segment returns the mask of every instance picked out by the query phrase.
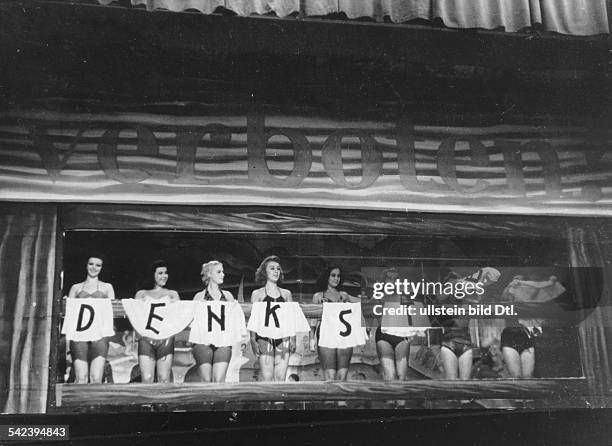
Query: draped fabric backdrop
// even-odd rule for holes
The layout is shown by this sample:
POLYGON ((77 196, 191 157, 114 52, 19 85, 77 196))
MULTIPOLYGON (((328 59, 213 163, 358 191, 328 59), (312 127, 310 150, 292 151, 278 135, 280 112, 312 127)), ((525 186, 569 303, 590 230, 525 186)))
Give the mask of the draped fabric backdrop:
POLYGON ((4 390, 0 397, 0 407, 6 413, 41 413, 46 411, 49 374, 49 363, 51 343, 53 291, 54 286, 57 215, 56 207, 40 205, 4 206, 0 211, 0 313, 0 359, 0 389, 4 390))
POLYGON ((612 246, 609 241, 610 235, 610 225, 606 225, 599 231, 594 226, 578 227, 569 227, 568 232, 568 238, 571 266, 573 266, 576 296, 585 309, 590 307, 589 303, 598 300, 594 293, 604 292, 598 305, 584 321, 579 325, 581 361, 585 375, 588 379, 590 402, 593 407, 606 407, 609 403, 604 395, 609 395, 612 390, 612 364, 611 360, 612 338, 612 299, 610 293, 612 246), (604 268, 604 276, 603 291, 596 285, 597 279, 586 274, 581 268, 595 266, 604 268))
MULTIPOLYGON (((507 31, 513 32, 536 25, 543 25, 546 30, 564 34, 581 35, 595 35, 609 32, 606 0, 412 0, 218 0, 131 0, 134 5, 143 4, 149 9, 161 8, 176 11, 195 9, 207 14, 213 13, 217 7, 223 7, 232 11, 241 16, 274 13, 282 18, 299 11, 307 16, 322 16, 343 11, 349 18, 369 17, 381 22, 386 15, 392 22, 399 23, 415 19, 424 19, 428 20, 441 19, 446 26, 453 28, 476 28, 493 29, 502 27, 507 31)), ((103 4, 108 4, 115 0, 98 0, 103 4)))

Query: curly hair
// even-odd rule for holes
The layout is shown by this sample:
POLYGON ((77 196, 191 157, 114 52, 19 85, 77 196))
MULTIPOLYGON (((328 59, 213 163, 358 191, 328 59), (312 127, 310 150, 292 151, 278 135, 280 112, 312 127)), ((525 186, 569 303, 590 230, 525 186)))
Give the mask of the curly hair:
POLYGON ((324 271, 317 279, 315 286, 315 292, 326 291, 328 287, 330 273, 335 269, 338 269, 340 272, 340 280, 338 285, 338 289, 342 285, 343 281, 343 273, 341 267, 336 265, 332 265, 324 270, 324 271))
MULTIPOLYGON (((257 269, 255 273, 255 282, 259 285, 264 285, 267 280, 267 275, 266 270, 268 263, 273 262, 277 262, 280 266, 280 259, 277 255, 272 255, 265 258, 261 263, 257 269)), ((284 278, 284 274, 281 266, 281 271, 278 282, 282 282, 284 278)))
POLYGON ((202 277, 203 282, 207 285, 208 285, 210 277, 209 276, 212 270, 215 265, 223 265, 221 261, 213 260, 206 263, 202 264, 202 269, 200 274, 202 277))

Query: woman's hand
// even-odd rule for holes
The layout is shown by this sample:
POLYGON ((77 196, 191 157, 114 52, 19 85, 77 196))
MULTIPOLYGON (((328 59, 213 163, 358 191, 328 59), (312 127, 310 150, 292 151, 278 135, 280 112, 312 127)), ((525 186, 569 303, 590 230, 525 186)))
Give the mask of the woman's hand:
POLYGON ((252 350, 255 355, 255 356, 259 358, 261 354, 258 343, 254 338, 251 338, 250 342, 252 350))
POLYGON ((261 355, 261 351, 260 351, 258 342, 257 341, 257 337, 255 332, 249 331, 250 335, 250 342, 252 350, 256 357, 260 358, 258 357, 261 355))

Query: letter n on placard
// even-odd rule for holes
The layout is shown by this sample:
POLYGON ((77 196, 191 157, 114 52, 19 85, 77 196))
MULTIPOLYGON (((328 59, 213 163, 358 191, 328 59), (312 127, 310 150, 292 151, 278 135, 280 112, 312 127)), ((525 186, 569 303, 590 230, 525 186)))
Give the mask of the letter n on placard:
POLYGON ((208 323, 208 332, 212 332, 213 320, 215 320, 219 325, 221 330, 224 331, 225 329, 225 305, 220 305, 220 315, 215 314, 212 309, 212 305, 207 305, 208 323))

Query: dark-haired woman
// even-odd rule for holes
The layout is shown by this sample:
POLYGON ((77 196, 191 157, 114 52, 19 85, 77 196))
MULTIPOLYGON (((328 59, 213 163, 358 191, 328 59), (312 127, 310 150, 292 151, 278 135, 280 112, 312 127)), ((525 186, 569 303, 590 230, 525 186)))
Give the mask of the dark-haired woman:
MULTIPOLYGON (((276 338, 263 337, 259 335, 255 331, 251 331, 251 346, 256 356, 258 356, 260 368, 260 381, 285 381, 290 354, 295 351, 295 336, 276 338)), ((255 282, 264 286, 254 290, 251 296, 252 303, 263 302, 273 303, 292 302, 292 295, 290 291, 279 286, 284 277, 279 258, 275 256, 269 256, 263 260, 257 269, 255 275, 255 282)))
MULTIPOLYGON (((535 347, 536 337, 542 333, 543 319, 521 319, 515 320, 509 319, 511 326, 505 327, 501 335, 501 344, 503 357, 511 377, 516 378, 532 378, 534 373, 536 356, 535 347)), ((541 298, 540 293, 545 289, 550 289, 556 286, 565 291, 564 287, 559 283, 556 276, 550 276, 547 281, 526 280, 522 275, 516 275, 504 291, 502 299, 510 298, 514 302, 544 302, 553 298, 558 294, 551 295, 544 292, 541 298)))
MULTIPOLYGON (((448 316, 441 316, 437 318, 439 324, 443 330, 443 334, 440 353, 444 371, 445 379, 457 379, 466 380, 470 378, 472 369, 473 352, 474 346, 471 341, 469 330, 469 319, 455 318, 448 316)), ((454 295, 441 293, 438 297, 438 303, 460 305, 464 303, 463 299, 457 299, 454 295)), ((451 272, 444 278, 443 283, 456 284, 461 280, 456 273, 451 272)))
MULTIPOLYGON (((103 378, 106 359, 108 353, 109 343, 107 337, 101 337, 100 339, 89 341, 70 341, 70 350, 72 358, 75 375, 75 383, 79 384, 96 383, 101 383, 103 378)), ((91 298, 102 299, 115 299, 114 287, 110 284, 99 280, 99 276, 104 262, 100 256, 93 256, 88 258, 86 269, 87 275, 84 281, 73 285, 70 289, 68 294, 68 298, 73 299, 91 298)), ((112 313, 106 325, 110 325, 110 330, 112 331, 112 313)), ((108 336, 112 336, 113 332, 108 332, 108 336)))
MULTIPOLYGON (((227 370, 232 354, 232 345, 208 345, 196 343, 193 348, 192 352, 196 361, 201 380, 205 382, 225 382, 227 370)), ((228 291, 220 289, 225 277, 222 263, 218 261, 214 260, 202 265, 201 275, 205 288, 194 296, 194 301, 210 301, 235 302, 233 295, 228 291)))
MULTIPOLYGON (((407 316, 390 316, 383 314, 375 334, 375 338, 377 351, 382 368, 384 381, 401 380, 406 380, 408 372, 408 359, 410 351, 410 341, 415 331, 410 325, 410 321, 407 316)), ((401 296, 395 294, 391 295, 386 295, 382 300, 384 309, 391 308, 400 308, 403 303, 401 296)), ((380 281, 384 283, 394 283, 399 275, 398 270, 394 268, 390 268, 383 271, 382 276, 380 281)))
MULTIPOLYGON (((342 283, 342 272, 340 268, 336 266, 332 266, 325 271, 318 279, 316 283, 316 292, 313 296, 313 304, 350 302, 362 302, 359 298, 351 296, 345 292, 337 289, 342 283)), ((324 380, 346 380, 353 351, 353 347, 347 348, 329 348, 318 345, 318 353, 324 373, 324 380)), ((320 324, 316 331, 317 340, 320 340, 320 324)))
MULTIPOLYGON (((141 374, 141 379, 143 383, 152 383, 157 375, 157 382, 164 383, 170 382, 174 349, 174 335, 166 339, 152 339, 145 337, 140 338, 138 346, 138 355, 141 374)), ((169 277, 167 265, 164 261, 160 260, 153 263, 150 270, 150 278, 153 283, 150 289, 139 290, 135 295, 134 299, 149 302, 159 302, 170 303, 181 300, 178 293, 165 287, 169 277)))

